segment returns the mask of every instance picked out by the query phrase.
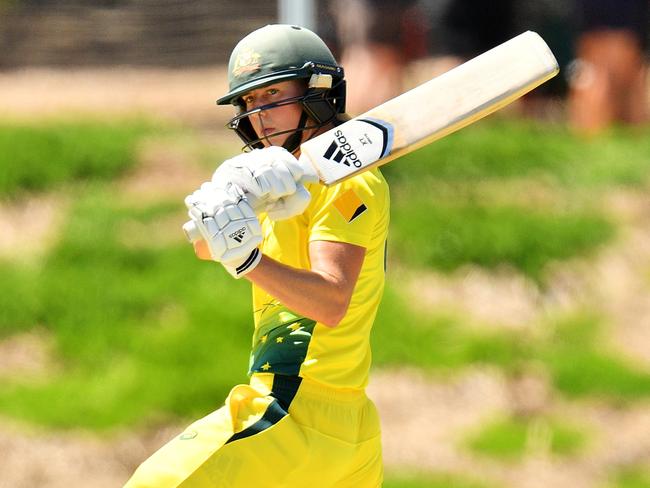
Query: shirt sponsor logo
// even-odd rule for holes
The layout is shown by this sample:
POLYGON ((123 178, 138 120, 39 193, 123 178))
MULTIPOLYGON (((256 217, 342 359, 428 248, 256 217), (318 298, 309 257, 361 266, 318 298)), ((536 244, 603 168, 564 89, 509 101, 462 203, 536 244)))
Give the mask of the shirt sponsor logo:
POLYGON ((349 189, 336 199, 333 203, 335 207, 347 222, 350 223, 366 211, 367 207, 353 190, 349 189))

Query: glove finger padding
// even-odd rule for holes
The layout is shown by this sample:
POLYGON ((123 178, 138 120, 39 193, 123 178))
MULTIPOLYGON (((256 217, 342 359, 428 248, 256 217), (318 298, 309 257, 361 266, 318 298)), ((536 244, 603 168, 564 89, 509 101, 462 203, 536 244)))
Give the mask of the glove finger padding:
POLYGON ((213 208, 226 201, 234 201, 238 196, 236 192, 217 187, 211 182, 206 182, 201 185, 201 187, 186 197, 184 201, 187 208, 190 209, 194 206, 201 204, 206 205, 210 204, 213 208))
POLYGON ((289 170, 295 182, 310 183, 310 182, 314 183, 318 182, 318 178, 314 171, 307 167, 291 153, 283 147, 275 146, 271 146, 260 150, 259 151, 267 152, 265 156, 275 162, 280 163, 289 170))
POLYGON ((262 233, 260 224, 254 212, 245 198, 233 195, 222 189, 217 190, 207 193, 207 197, 202 197, 189 209, 188 214, 197 227, 202 237, 206 242, 213 260, 223 262, 231 262, 244 261, 262 241, 262 233))
POLYGON ((275 163, 260 166, 254 170, 254 176, 260 187, 264 191, 259 195, 254 195, 260 198, 264 198, 265 200, 274 201, 280 198, 291 194, 296 191, 296 183, 288 167, 275 163))
POLYGON ((303 185, 298 185, 296 192, 291 195, 281 198, 274 202, 267 205, 266 212, 269 218, 274 221, 287 219, 303 213, 306 209, 311 199, 311 195, 303 185))
POLYGON ((269 165, 281 166, 287 169, 290 173, 293 180, 297 181, 301 178, 303 171, 297 158, 285 148, 277 146, 271 146, 258 150, 260 160, 269 165))
POLYGON ((246 193, 254 195, 258 200, 273 201, 293 193, 296 189, 296 184, 305 174, 304 169, 296 158, 284 148, 272 146, 264 149, 256 149, 248 153, 242 154, 223 162, 213 175, 212 181, 217 187, 228 188, 228 184, 234 184, 242 188, 246 193))
POLYGON ((198 204, 202 203, 205 199, 204 193, 200 190, 196 190, 185 198, 184 202, 188 210, 189 210, 198 204))

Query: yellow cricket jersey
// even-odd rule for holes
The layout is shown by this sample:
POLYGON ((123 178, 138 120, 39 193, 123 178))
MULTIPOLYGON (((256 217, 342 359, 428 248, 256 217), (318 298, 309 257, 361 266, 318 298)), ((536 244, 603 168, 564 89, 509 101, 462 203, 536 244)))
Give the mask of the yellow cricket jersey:
POLYGON ((369 335, 384 288, 385 249, 389 220, 389 195, 388 186, 379 170, 375 169, 363 173, 331 187, 316 184, 308 186, 312 198, 309 206, 303 214, 287 220, 273 222, 264 215, 260 218, 264 235, 261 249, 264 254, 287 265, 305 269, 310 269, 309 243, 313 241, 329 241, 344 242, 364 247, 366 254, 347 314, 337 327, 331 328, 290 311, 276 299, 257 286, 253 285, 253 299, 255 326, 249 369, 249 373, 264 372, 301 376, 337 388, 364 388, 367 384, 371 358, 369 335))

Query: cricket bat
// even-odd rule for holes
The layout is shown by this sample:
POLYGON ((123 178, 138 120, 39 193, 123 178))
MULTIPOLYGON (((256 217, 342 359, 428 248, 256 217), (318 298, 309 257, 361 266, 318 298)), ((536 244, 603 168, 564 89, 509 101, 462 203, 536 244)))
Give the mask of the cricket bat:
MULTIPOLYGON (((546 42, 536 32, 528 31, 421 85, 303 143, 300 147, 300 161, 305 169, 305 173, 313 179, 314 173, 323 185, 332 185, 361 172, 386 163, 456 131, 502 108, 556 75, 560 71, 557 62, 546 42)), ((184 228, 188 238, 197 237, 193 229, 184 228)))

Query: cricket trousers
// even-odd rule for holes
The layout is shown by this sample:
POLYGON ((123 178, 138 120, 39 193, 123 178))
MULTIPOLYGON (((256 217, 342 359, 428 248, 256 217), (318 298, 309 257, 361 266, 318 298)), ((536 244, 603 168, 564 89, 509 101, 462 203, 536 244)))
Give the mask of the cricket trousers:
POLYGON ((232 389, 223 407, 191 425, 181 434, 169 442, 142 464, 124 488, 304 488, 376 488, 381 486, 383 475, 379 419, 374 405, 362 390, 334 389, 298 377, 267 374, 253 374, 249 385, 238 385, 232 389))

